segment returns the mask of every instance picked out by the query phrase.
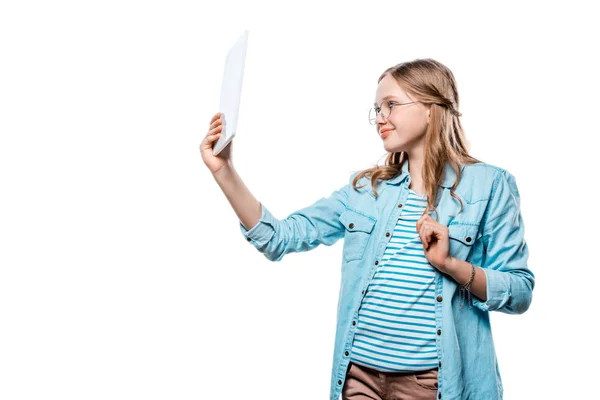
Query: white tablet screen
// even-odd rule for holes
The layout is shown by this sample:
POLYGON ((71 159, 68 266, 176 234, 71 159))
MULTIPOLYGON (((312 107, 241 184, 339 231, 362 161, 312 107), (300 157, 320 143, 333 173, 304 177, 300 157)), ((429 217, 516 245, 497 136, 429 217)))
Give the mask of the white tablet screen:
POLYGON ((227 53, 221 91, 220 105, 219 110, 222 114, 223 124, 221 135, 213 148, 213 155, 217 155, 222 149, 226 147, 236 134, 240 102, 248 38, 249 30, 245 30, 234 45, 230 49, 227 53))

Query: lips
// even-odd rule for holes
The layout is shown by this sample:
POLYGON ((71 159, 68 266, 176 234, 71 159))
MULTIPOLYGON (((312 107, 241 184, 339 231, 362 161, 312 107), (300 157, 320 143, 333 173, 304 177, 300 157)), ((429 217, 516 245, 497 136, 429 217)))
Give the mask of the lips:
POLYGON ((387 138, 385 137, 389 136, 389 132, 393 130, 394 129, 384 129, 380 131, 380 137, 383 138, 387 138))

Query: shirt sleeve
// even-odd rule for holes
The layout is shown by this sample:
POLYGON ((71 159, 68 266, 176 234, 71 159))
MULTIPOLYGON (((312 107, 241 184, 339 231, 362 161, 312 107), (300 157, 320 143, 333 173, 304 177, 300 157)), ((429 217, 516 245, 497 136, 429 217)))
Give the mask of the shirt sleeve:
POLYGON ((483 234, 484 256, 481 267, 486 276, 487 301, 483 302, 471 295, 473 305, 484 311, 498 311, 509 314, 522 314, 528 309, 532 300, 532 293, 535 281, 534 275, 527 265, 528 259, 528 247, 524 238, 524 225, 520 209, 520 197, 515 178, 507 171, 503 170, 497 175, 493 185, 492 192, 484 220, 483 234))
POLYGON ((283 219, 276 218, 261 201, 261 217, 257 224, 250 229, 246 229, 241 222, 239 223, 240 231, 246 239, 250 243, 268 259, 272 261, 280 261, 286 253, 310 251, 321 244, 331 246, 344 236, 345 228, 340 219, 341 214, 346 210, 349 190, 352 190, 350 182, 344 186, 334 191, 328 197, 324 197, 306 207, 292 213, 283 219))

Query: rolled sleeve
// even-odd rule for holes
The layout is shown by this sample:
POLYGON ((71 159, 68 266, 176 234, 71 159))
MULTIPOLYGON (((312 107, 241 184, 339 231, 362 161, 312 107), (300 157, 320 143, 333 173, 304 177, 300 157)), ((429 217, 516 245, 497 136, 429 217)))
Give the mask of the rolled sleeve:
POLYGON ((472 296, 473 305, 484 311, 490 311, 501 310, 509 300, 511 295, 510 288, 510 282, 504 272, 494 270, 487 268, 483 268, 486 278, 486 287, 487 299, 484 303, 472 296))
POLYGON ((492 192, 484 220, 484 224, 482 240, 485 248, 483 261, 481 266, 486 277, 487 300, 483 302, 472 296, 472 302, 474 306, 484 311, 498 311, 510 314, 522 314, 528 309, 532 300, 532 293, 535 281, 534 275, 527 265, 528 259, 528 247, 524 238, 524 225, 520 209, 520 198, 515 179, 508 171, 503 170, 498 173, 493 186, 492 192))
POLYGON ((259 250, 263 248, 272 238, 275 232, 274 228, 276 219, 271 213, 263 204, 259 202, 261 206, 261 216, 257 224, 248 230, 244 226, 240 221, 239 226, 243 236, 259 250))

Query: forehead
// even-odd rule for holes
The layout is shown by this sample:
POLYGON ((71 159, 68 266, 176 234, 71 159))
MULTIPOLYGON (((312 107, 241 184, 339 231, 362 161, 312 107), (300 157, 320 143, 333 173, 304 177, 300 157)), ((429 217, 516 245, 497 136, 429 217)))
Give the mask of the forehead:
POLYGON ((388 74, 380 81, 377 87, 375 97, 375 106, 382 102, 381 101, 389 99, 405 100, 408 98, 406 93, 394 78, 388 74))

